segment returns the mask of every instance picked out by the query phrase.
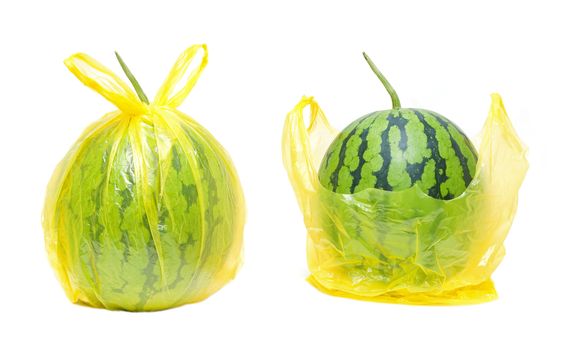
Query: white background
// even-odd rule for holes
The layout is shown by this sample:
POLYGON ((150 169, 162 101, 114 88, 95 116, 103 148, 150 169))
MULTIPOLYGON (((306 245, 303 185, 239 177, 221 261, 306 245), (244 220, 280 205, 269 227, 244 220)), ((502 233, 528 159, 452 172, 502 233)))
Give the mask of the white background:
POLYGON ((392 1, 352 2, 343 6, 321 3, 286 1, 280 5, 240 0, 231 2, 109 1, 22 1, 0 3, 0 160, 0 305, 0 348, 123 349, 162 348, 325 349, 460 348, 568 348, 569 278, 567 253, 569 245, 568 201, 569 56, 567 46, 569 22, 562 2, 478 1, 466 6, 453 2, 392 1), (449 117, 473 137, 481 128, 490 104, 490 92, 499 91, 516 129, 529 148, 530 170, 520 192, 519 211, 506 243, 507 256, 493 277, 501 298, 488 304, 462 307, 417 307, 355 301, 323 295, 306 282, 305 235, 302 219, 281 161, 280 140, 285 115, 304 94, 315 96, 333 124, 340 128, 367 112, 390 108, 389 98, 360 55, 365 48, 396 88, 404 106, 429 108, 449 117), (211 62, 181 109, 206 126, 229 150, 241 177, 249 209, 246 230, 245 264, 235 280, 205 302, 157 313, 112 312, 73 305, 65 297, 47 261, 40 220, 46 184, 55 166, 86 126, 114 107, 81 84, 63 65, 62 60, 73 52, 85 51, 120 74, 113 52, 118 49, 150 97, 154 95, 179 53, 192 43, 208 43, 211 62))

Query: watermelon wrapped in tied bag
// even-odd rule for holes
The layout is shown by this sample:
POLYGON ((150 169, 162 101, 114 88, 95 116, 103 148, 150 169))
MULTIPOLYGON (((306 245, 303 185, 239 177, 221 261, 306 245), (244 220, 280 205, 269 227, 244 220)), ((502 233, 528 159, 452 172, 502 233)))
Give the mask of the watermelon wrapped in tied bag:
POLYGON ((305 98, 287 115, 283 135, 283 160, 303 214, 308 234, 307 254, 310 273, 309 282, 328 294, 366 300, 412 304, 465 304, 494 300, 497 295, 490 277, 504 256, 503 242, 512 223, 517 206, 517 193, 527 170, 526 149, 513 129, 498 94, 493 94, 490 112, 482 131, 477 148, 455 124, 435 112, 413 108, 401 108, 398 95, 365 53, 365 58, 391 95, 394 108, 390 110, 371 113, 355 121, 339 133, 333 128, 313 98, 305 98), (305 107, 310 107, 310 123, 305 125, 303 114, 305 107))
POLYGON ((71 302, 102 308, 135 311, 160 310, 202 300, 215 292, 235 276, 241 262, 242 238, 245 216, 244 198, 237 174, 228 154, 212 135, 193 119, 177 110, 196 82, 207 62, 207 49, 205 45, 196 45, 189 48, 181 55, 152 103, 148 99, 118 54, 120 63, 136 90, 137 95, 115 74, 85 54, 75 54, 64 62, 81 81, 101 94, 118 108, 87 128, 56 169, 48 187, 43 216, 46 246, 50 260, 71 302), (197 56, 202 60, 189 74, 179 90, 174 89, 197 56))

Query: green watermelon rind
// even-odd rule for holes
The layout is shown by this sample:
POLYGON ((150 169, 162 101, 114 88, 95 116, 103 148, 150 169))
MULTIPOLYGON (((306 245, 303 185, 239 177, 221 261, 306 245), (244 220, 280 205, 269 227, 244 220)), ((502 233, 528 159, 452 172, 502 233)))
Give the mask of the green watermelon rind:
POLYGON ((477 153, 467 136, 453 123, 437 113, 422 109, 396 109, 371 113, 353 122, 340 133, 330 145, 320 165, 319 178, 325 187, 339 193, 355 193, 367 188, 373 187, 393 191, 404 190, 416 184, 434 198, 451 199, 462 193, 472 180, 477 161, 477 153))
POLYGON ((240 264, 244 215, 243 193, 232 162, 223 147, 199 124, 176 110, 162 108, 155 110, 153 116, 129 116, 119 113, 110 114, 87 129, 57 168, 48 187, 43 221, 48 255, 69 297, 73 302, 97 307, 135 311, 161 310, 201 300, 210 295, 233 278, 240 264))

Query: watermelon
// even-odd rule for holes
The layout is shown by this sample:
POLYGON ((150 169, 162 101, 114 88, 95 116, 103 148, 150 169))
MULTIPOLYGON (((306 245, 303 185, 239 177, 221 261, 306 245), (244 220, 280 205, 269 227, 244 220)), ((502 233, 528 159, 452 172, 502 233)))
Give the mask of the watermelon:
POLYGON ((445 200, 453 199, 463 193, 473 179, 477 161, 477 153, 472 143, 462 130, 452 122, 439 114, 425 109, 409 108, 401 108, 397 93, 364 52, 364 57, 374 72, 380 79, 392 98, 392 109, 370 113, 353 122, 340 132, 330 145, 322 160, 318 174, 320 182, 325 188, 337 193, 356 193, 369 188, 374 188, 390 191, 400 191, 416 186, 433 198, 445 200))
MULTIPOLYGON (((73 302, 102 308, 135 311, 160 310, 202 300, 220 288, 235 275, 240 262, 244 216, 243 195, 236 171, 227 153, 214 137, 194 120, 175 109, 148 105, 147 114, 135 115, 120 111, 111 113, 87 129, 57 168, 49 185, 44 212, 44 226, 50 258, 69 297, 73 302)), ((143 103, 148 101, 135 79, 120 60, 143 103)))

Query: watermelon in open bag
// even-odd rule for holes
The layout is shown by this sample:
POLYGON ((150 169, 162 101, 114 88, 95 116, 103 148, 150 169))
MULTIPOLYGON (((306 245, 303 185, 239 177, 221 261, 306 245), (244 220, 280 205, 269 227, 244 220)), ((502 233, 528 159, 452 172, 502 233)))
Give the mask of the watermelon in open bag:
POLYGON ((303 215, 307 233, 307 256, 311 284, 328 294, 366 300, 413 304, 462 304, 484 302, 497 297, 491 276, 504 256, 503 243, 513 221, 517 207, 518 191, 527 170, 526 149, 513 128, 498 94, 492 94, 492 104, 477 149, 454 124, 436 113, 421 109, 404 109, 399 107, 399 99, 387 81, 368 59, 369 63, 392 96, 393 109, 369 114, 357 120, 340 132, 333 128, 314 99, 305 96, 287 116, 283 132, 283 160, 303 215), (310 123, 305 125, 303 112, 306 107, 310 107, 310 123))

